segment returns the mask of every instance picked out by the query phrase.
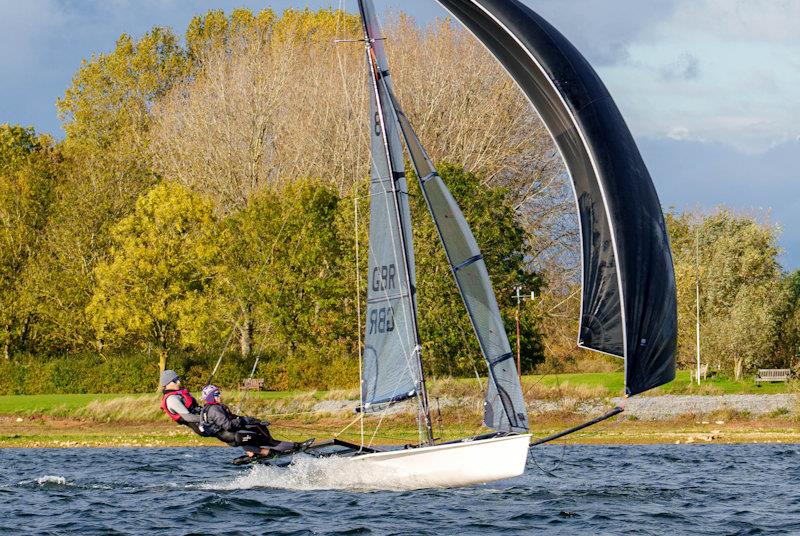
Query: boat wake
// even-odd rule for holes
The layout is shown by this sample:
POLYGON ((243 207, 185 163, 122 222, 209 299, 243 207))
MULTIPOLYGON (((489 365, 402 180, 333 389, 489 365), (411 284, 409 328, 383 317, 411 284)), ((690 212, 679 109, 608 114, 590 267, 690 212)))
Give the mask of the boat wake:
POLYGON ((200 489, 215 490, 233 490, 263 488, 273 488, 299 490, 400 491, 424 487, 423 483, 402 474, 397 474, 390 470, 375 471, 375 467, 352 458, 297 456, 288 467, 276 467, 260 465, 253 466, 249 472, 226 482, 200 485, 200 489))

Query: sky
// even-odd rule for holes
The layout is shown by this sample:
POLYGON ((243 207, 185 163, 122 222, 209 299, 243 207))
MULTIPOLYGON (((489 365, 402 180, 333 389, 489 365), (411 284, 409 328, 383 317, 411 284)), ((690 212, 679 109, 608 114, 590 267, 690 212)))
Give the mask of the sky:
MULTIPOLYGON (((622 111, 649 168, 663 206, 680 210, 709 209, 722 204, 780 226, 781 263, 786 270, 800 269, 800 30, 800 0, 523 0, 572 41, 596 69, 622 111)), ((169 26, 181 35, 192 16, 213 9, 311 7, 339 7, 339 1, 253 0, 0 0, 0 122, 18 123, 63 137, 54 104, 63 94, 83 58, 113 50, 116 39, 123 31, 137 38, 155 25, 169 26)), ((446 13, 433 0, 374 0, 383 12, 403 9, 423 24, 446 13)), ((344 1, 345 8, 355 10, 355 0, 344 1)))

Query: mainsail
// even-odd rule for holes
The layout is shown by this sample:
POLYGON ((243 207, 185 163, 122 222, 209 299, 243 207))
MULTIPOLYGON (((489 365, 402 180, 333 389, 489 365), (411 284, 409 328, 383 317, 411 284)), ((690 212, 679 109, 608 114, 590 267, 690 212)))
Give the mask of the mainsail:
MULTIPOLYGON (((527 413, 509 342, 481 252, 459 207, 435 169, 394 95, 388 71, 388 65, 378 31, 378 23, 369 0, 361 2, 368 39, 372 40, 374 79, 378 89, 377 94, 385 110, 383 116, 386 124, 391 125, 390 131, 395 137, 399 126, 430 212, 436 225, 457 284, 478 339, 481 350, 488 364, 489 378, 483 422, 488 426, 502 432, 524 432, 528 430, 527 413)), ((375 143, 377 136, 373 136, 373 155, 377 149, 375 143)))
POLYGON ((582 238, 582 301, 579 340, 579 346, 622 357, 625 361, 626 391, 630 396, 674 380, 677 334, 676 293, 673 266, 665 223, 658 198, 648 172, 625 122, 607 90, 591 66, 567 39, 541 17, 517 0, 437 0, 476 36, 505 68, 525 93, 555 140, 570 173, 575 190, 582 238))
POLYGON ((369 37, 378 34, 377 23, 371 1, 360 2, 367 38, 367 65, 369 72, 371 109, 370 120, 372 165, 371 171, 367 306, 363 357, 362 390, 363 409, 368 410, 373 406, 399 401, 422 394, 422 372, 419 359, 420 348, 416 317, 416 280, 407 187, 402 150, 397 124, 387 106, 390 101, 391 84, 386 66, 382 42, 369 37))

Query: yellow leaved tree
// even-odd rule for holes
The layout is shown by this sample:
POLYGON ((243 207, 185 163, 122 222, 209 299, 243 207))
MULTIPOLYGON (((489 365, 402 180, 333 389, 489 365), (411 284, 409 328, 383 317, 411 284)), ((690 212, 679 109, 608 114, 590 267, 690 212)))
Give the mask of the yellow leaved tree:
POLYGON ((94 271, 96 286, 87 311, 102 343, 151 343, 158 349, 160 370, 164 370, 169 352, 176 348, 198 346, 213 323, 214 296, 210 289, 220 272, 217 224, 211 205, 201 197, 174 183, 162 183, 138 199, 134 212, 117 223, 112 230, 113 245, 109 259, 98 264, 94 271))

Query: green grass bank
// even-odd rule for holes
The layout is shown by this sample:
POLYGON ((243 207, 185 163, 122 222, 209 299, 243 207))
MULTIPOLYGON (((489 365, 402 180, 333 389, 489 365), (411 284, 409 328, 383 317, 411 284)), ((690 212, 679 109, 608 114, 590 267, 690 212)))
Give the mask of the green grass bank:
MULTIPOLYGON (((38 415, 59 418, 70 418, 108 422, 119 421, 154 421, 162 417, 159 407, 159 395, 154 392, 146 393, 67 393, 24 395, 0 395, 0 415, 28 417, 38 415)), ((624 388, 623 373, 586 373, 523 376, 523 389, 528 399, 545 400, 558 400, 564 398, 590 399, 607 398, 621 395, 624 388)), ((357 389, 328 391, 248 391, 226 390, 226 401, 235 407, 241 404, 246 411, 307 411, 319 401, 351 401, 355 406, 358 396, 357 389)), ((698 385, 691 382, 688 371, 679 371, 675 381, 641 396, 675 395, 774 394, 797 392, 796 383, 774 383, 757 386, 752 380, 738 382, 722 377, 712 377, 698 385)), ((441 379, 430 381, 431 396, 435 398, 467 398, 480 400, 480 388, 476 379, 441 379)), ((196 393, 200 387, 189 384, 196 393)))

